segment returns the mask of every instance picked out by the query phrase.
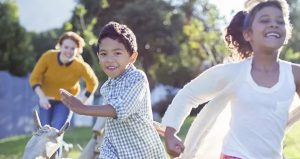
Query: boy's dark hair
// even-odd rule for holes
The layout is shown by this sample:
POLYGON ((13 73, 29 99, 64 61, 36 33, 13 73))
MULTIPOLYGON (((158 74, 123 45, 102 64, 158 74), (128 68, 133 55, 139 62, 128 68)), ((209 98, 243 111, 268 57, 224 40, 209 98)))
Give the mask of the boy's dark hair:
POLYGON ((114 40, 117 40, 123 44, 125 44, 124 45, 126 49, 130 54, 131 55, 135 52, 137 52, 137 45, 136 38, 134 34, 131 29, 129 29, 126 25, 111 21, 112 22, 110 22, 104 26, 100 33, 98 38, 97 51, 99 51, 99 46, 101 42, 101 40, 108 37, 114 40))

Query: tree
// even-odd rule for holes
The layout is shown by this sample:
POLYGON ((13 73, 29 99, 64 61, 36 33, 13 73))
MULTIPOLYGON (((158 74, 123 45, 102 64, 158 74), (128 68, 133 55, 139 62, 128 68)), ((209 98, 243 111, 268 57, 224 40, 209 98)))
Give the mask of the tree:
MULTIPOLYGON (((172 7, 163 1, 158 0, 150 1, 135 0, 113 1, 108 1, 102 0, 101 3, 95 3, 95 1, 80 1, 84 9, 80 9, 83 14, 74 13, 73 17, 71 21, 74 30, 82 30, 82 32, 86 32, 88 28, 83 25, 89 26, 96 21, 95 27, 87 32, 91 33, 95 33, 93 35, 99 34, 100 30, 104 25, 110 21, 117 21, 121 23, 124 23, 130 27, 134 32, 136 34, 139 48, 139 59, 137 63, 142 67, 152 82, 149 72, 150 67, 153 63, 153 54, 158 52, 171 53, 175 53, 176 47, 179 44, 175 45, 176 39, 173 39, 171 33, 168 29, 168 26, 164 24, 165 17, 168 13, 168 12, 172 11, 172 7)), ((95 45, 97 44, 92 42, 88 45, 95 45)))
POLYGON ((25 29, 21 26, 19 22, 18 9, 15 0, 6 0, 0 3, 0 28, 1 32, 0 41, 0 70, 5 70, 9 71, 12 75, 22 76, 26 75, 33 67, 34 63, 34 57, 32 52, 31 37, 29 34, 27 34, 25 29))
POLYGON ((97 18, 93 17, 88 17, 86 16, 87 12, 86 8, 82 5, 80 4, 75 7, 73 16, 70 22, 65 23, 64 28, 67 30, 72 30, 79 33, 85 39, 86 45, 83 51, 89 53, 87 54, 83 54, 84 59, 90 64, 94 71, 100 83, 106 81, 107 78, 105 74, 100 68, 100 67, 98 63, 98 59, 96 55, 97 36, 93 33, 93 31, 97 22, 97 18))
POLYGON ((299 33, 300 31, 300 23, 298 19, 300 18, 299 16, 300 14, 300 5, 298 0, 289 0, 288 2, 290 6, 290 19, 293 26, 292 36, 288 43, 282 52, 281 56, 282 58, 293 62, 300 63, 300 47, 299 43, 300 37, 299 33))
POLYGON ((35 56, 34 55, 36 62, 44 52, 50 49, 54 49, 55 46, 58 40, 59 36, 63 33, 63 29, 53 29, 51 30, 39 33, 31 33, 32 38, 33 52, 35 56))
POLYGON ((299 26, 300 28, 299 16, 300 11, 299 4, 298 0, 289 0, 288 2, 290 6, 290 19, 293 26, 293 33, 290 41, 289 42, 289 46, 293 48, 295 49, 293 50, 300 50, 300 47, 298 43, 300 39, 300 35, 296 34, 300 32, 299 26))
MULTIPOLYGON (((121 1, 107 0, 94 1, 92 0, 81 0, 77 11, 75 11, 72 19, 69 24, 73 30, 81 31, 87 37, 96 37, 102 27, 110 21, 116 21, 128 25, 136 35, 138 44, 139 57, 136 64, 145 71, 152 87, 158 81, 163 81, 167 84, 180 86, 187 81, 191 80, 194 76, 200 72, 200 67, 205 59, 209 59, 215 64, 221 61, 225 50, 222 39, 220 39, 221 33, 217 22, 220 18, 215 7, 204 0, 195 0, 185 1, 176 6, 169 2, 164 0, 155 0, 151 1, 137 0, 125 0, 121 1), (182 74, 184 80, 178 80, 178 74, 182 74), (81 15, 75 12, 81 11, 81 15)), ((90 39, 88 44, 94 53, 96 52, 95 48, 96 42, 90 39)))
POLYGON ((179 54, 162 57, 159 54, 156 60, 155 68, 153 72, 158 80, 166 84, 170 84, 174 86, 181 87, 203 71, 203 67, 204 63, 209 63, 210 66, 222 62, 224 56, 229 53, 226 49, 222 37, 219 24, 223 22, 224 18, 220 17, 215 6, 203 0, 191 0, 180 3, 176 0, 179 10, 176 14, 173 14, 172 18, 173 24, 179 21, 183 22, 181 29, 177 32, 181 32, 176 36, 180 47, 179 54))
POLYGON ((179 48, 180 45, 176 35, 180 34, 182 27, 183 23, 179 16, 177 23, 173 23, 172 18, 174 14, 171 12, 175 12, 174 7, 164 1, 159 0, 147 1, 137 0, 134 2, 126 5, 121 9, 116 17, 119 21, 126 24, 131 28, 132 28, 136 35, 139 48, 139 62, 143 69, 146 73, 151 84, 151 85, 155 84, 156 79, 150 73, 152 66, 156 63, 155 58, 156 55, 165 54, 166 56, 179 54, 180 49, 179 48))

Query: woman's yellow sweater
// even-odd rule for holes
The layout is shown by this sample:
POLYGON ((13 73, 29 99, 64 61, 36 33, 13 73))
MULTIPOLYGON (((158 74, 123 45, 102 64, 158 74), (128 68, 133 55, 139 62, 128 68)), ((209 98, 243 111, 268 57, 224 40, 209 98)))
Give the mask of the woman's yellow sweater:
POLYGON ((30 85, 34 90, 39 85, 47 97, 54 97, 54 100, 60 100, 61 98, 59 92, 59 88, 63 88, 70 92, 71 94, 76 95, 80 92, 80 87, 79 82, 81 78, 85 81, 87 94, 88 95, 95 92, 95 91, 98 86, 98 81, 96 76, 90 66, 80 58, 75 58, 71 63, 63 64, 59 59, 59 54, 60 54, 58 50, 49 50, 42 55, 34 68, 30 77, 30 85))

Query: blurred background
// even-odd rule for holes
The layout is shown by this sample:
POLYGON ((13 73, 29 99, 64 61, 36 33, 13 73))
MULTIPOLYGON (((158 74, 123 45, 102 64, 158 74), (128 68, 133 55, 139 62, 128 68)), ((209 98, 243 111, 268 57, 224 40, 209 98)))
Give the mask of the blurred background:
MULTIPOLYGON (((42 0, 0 0, 0 110, 0 139, 21 134, 30 134, 33 129, 31 110, 38 103, 37 97, 29 86, 29 76, 36 62, 45 51, 54 47, 60 34, 66 31, 73 31, 79 33, 85 40, 86 44, 83 55, 84 60, 89 63, 95 72, 101 84, 106 80, 105 74, 100 70, 96 56, 96 49, 97 37, 102 27, 110 21, 116 21, 128 25, 136 35, 137 39, 139 56, 135 66, 144 70, 149 80, 152 94, 153 109, 155 120, 159 121, 167 107, 178 90, 185 84, 207 68, 222 62, 224 58, 230 54, 223 42, 222 33, 226 25, 235 13, 243 8, 244 0, 224 0, 220 1, 216 0, 42 0)), ((292 38, 282 52, 281 58, 298 63, 300 62, 300 12, 300 2, 296 0, 289 0, 291 11, 291 21, 294 27, 292 38)), ((72 126, 93 125, 94 119, 75 115, 72 126)), ((101 96, 98 91, 90 101, 92 103, 101 103, 101 96)), ((197 110, 193 110, 192 115, 196 114, 201 109, 200 105, 197 110)))

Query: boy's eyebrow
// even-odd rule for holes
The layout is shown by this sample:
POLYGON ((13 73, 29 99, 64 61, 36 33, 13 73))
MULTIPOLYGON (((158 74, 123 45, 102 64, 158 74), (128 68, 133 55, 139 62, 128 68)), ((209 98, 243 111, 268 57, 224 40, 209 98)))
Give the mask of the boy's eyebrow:
POLYGON ((99 51, 99 52, 103 51, 107 51, 105 50, 100 48, 99 51))
MULTIPOLYGON (((120 48, 116 48, 111 51, 124 51, 124 49, 120 48)), ((102 49, 100 47, 99 52, 104 51, 104 52, 108 50, 102 49)))

